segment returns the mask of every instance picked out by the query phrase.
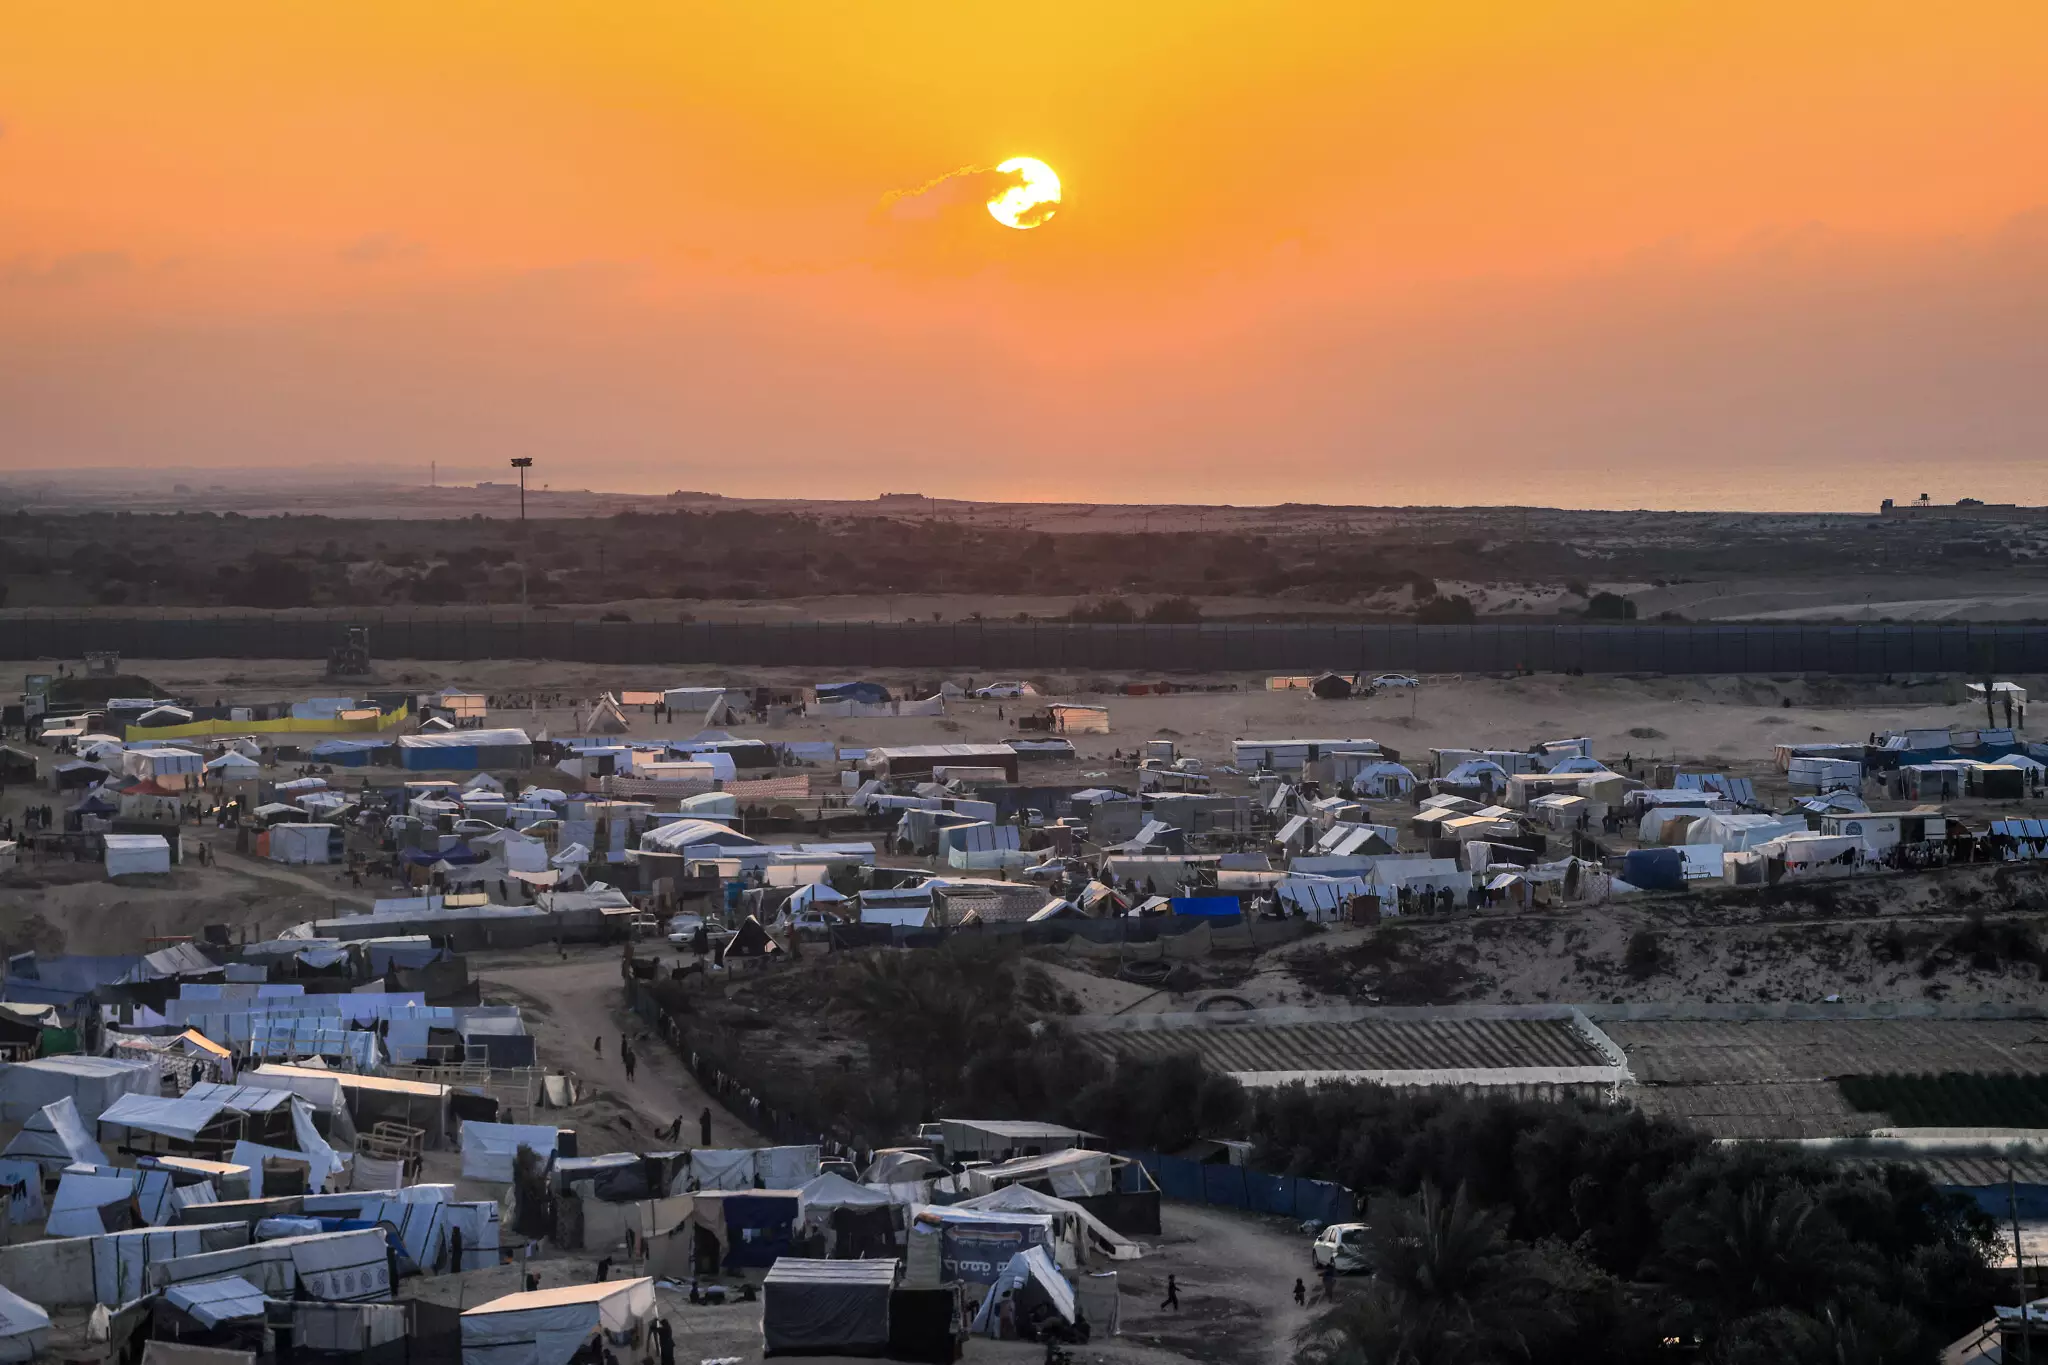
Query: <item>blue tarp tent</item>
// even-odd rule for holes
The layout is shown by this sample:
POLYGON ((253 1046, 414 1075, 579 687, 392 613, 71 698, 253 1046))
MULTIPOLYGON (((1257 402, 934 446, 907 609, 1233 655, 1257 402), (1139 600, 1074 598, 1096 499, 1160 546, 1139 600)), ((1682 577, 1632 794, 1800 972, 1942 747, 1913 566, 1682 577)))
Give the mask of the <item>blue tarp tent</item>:
POLYGON ((727 1238, 726 1270, 771 1267, 779 1257, 790 1253, 793 1224, 801 1217, 800 1198, 795 1192, 729 1194, 723 1201, 727 1238))
POLYGON ((864 703, 886 703, 893 700, 889 690, 880 684, 864 681, 818 683, 814 689, 820 701, 850 701, 864 703))
POLYGON ((1677 848, 1656 848, 1630 851, 1624 857, 1621 877, 1629 883, 1643 890, 1682 890, 1685 885, 1683 856, 1677 848))
POLYGON ((1238 896, 1224 896, 1173 898, 1169 901, 1170 911, 1173 915, 1209 918, 1233 918, 1241 916, 1242 908, 1238 896))
POLYGON ((348 739, 330 739, 314 745, 309 751, 310 757, 321 762, 337 766, 357 767, 368 766, 377 761, 381 752, 392 748, 388 740, 348 739))

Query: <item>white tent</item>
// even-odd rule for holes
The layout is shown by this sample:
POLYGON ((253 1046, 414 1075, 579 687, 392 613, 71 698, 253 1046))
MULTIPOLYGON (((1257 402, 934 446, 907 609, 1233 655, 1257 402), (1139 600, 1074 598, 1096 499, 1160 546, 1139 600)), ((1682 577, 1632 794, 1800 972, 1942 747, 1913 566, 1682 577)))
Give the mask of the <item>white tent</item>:
POLYGON ((836 1173, 827 1172, 816 1177, 797 1189, 801 1217, 807 1222, 813 1209, 829 1212, 841 1208, 877 1208, 889 1206, 893 1201, 887 1193, 854 1182, 836 1173))
POLYGON ((582 720, 581 729, 588 734, 618 734, 627 731, 629 724, 616 699, 608 694, 599 698, 582 720))
POLYGON ((211 1328, 229 1321, 263 1317, 266 1311, 264 1291, 238 1276, 227 1276, 221 1278, 177 1284, 167 1288, 163 1297, 171 1304, 189 1315, 203 1327, 211 1328))
POLYGON ((120 1097, 100 1115, 99 1124, 116 1125, 132 1131, 145 1131, 186 1141, 195 1140, 226 1106, 207 1099, 178 1098, 131 1093, 120 1097))
POLYGON ((797 888, 784 904, 783 911, 785 917, 793 917, 806 911, 816 909, 829 904, 843 904, 848 900, 845 896, 826 883, 808 883, 797 888))
POLYGON ((0 1361, 10 1362, 35 1360, 43 1354, 50 1332, 50 1317, 40 1306, 23 1298, 4 1285, 0 1285, 0 1361))
POLYGON ((715 817, 736 817, 738 813, 738 802, 736 797, 726 792, 706 792, 682 798, 678 803, 679 814, 715 817))
POLYGON ((73 1099, 68 1095, 31 1113, 22 1127, 0 1155, 34 1162, 40 1166, 60 1169, 73 1164, 104 1166, 112 1164, 85 1128, 73 1099))
POLYGON ((512 1181, 514 1159, 520 1146, 528 1147, 546 1163, 555 1156, 560 1132, 554 1126, 508 1124, 466 1121, 461 1128, 462 1178, 506 1183, 512 1181))
POLYGON ((203 764, 204 770, 222 778, 251 777, 260 772, 261 764, 237 752, 230 751, 219 755, 203 764))
POLYGON ((51 1237, 98 1236, 127 1225, 127 1218, 115 1218, 111 1227, 102 1210, 112 1206, 125 1206, 135 1197, 136 1183, 131 1172, 114 1175, 98 1175, 68 1169, 61 1177, 58 1188, 51 1202, 44 1233, 51 1237))
POLYGON ((565 1365, 594 1334, 602 1333, 613 1344, 622 1344, 657 1313, 652 1278, 640 1278, 511 1294, 467 1310, 460 1316, 463 1365, 565 1365))
POLYGON ((269 829, 269 852, 272 860, 289 864, 325 864, 331 862, 332 836, 337 827, 327 823, 279 823, 269 829))
POLYGON ((69 1098, 74 1103, 76 1119, 85 1124, 96 1122, 102 1112, 121 1096, 133 1092, 154 1095, 160 1090, 160 1063, 154 1059, 135 1060, 77 1055, 62 1055, 0 1066, 0 1122, 25 1122, 39 1110, 69 1098))
POLYGON ((975 1316, 973 1329, 976 1333, 993 1335, 998 1318, 996 1310, 1001 1300, 1017 1293, 1028 1285, 1041 1292, 1064 1321, 1075 1322, 1077 1309, 1073 1290, 1043 1247, 1032 1246, 1013 1255, 991 1285, 975 1316))
POLYGON ((1690 844, 1717 844, 1727 851, 1745 851, 1786 835, 1807 832, 1806 820, 1798 816, 1784 817, 1762 814, 1708 812, 1696 818, 1686 831, 1686 842, 1690 844))
POLYGON ((105 868, 107 877, 169 873, 171 865, 170 847, 165 837, 160 835, 107 834, 103 836, 105 868))
POLYGON ((954 1207, 999 1211, 1040 1213, 1052 1216, 1063 1231, 1074 1228, 1077 1241, 1084 1233, 1092 1249, 1113 1259, 1140 1259, 1144 1254, 1144 1247, 1118 1233, 1081 1205, 1020 1184, 1012 1184, 985 1194, 964 1200, 954 1207))

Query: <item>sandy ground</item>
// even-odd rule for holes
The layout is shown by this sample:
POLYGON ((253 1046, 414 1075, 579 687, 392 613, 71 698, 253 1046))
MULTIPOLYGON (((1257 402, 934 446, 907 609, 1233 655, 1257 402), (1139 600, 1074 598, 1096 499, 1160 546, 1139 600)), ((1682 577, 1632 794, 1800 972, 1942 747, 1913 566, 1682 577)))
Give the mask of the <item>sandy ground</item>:
MULTIPOLYGON (((1373 737, 1413 758, 1433 746, 1523 746, 1545 739, 1590 735, 1602 757, 1767 760, 1774 741, 1863 738, 1870 731, 1899 727, 1985 724, 1982 708, 1967 706, 1960 679, 1933 679, 1886 688, 1782 677, 1628 677, 1545 674, 1521 678, 1431 677, 1422 688, 1324 703, 1303 692, 1268 692, 1265 675, 1228 675, 1208 680, 1237 690, 1157 696, 1099 695, 1121 677, 1071 673, 1029 675, 1052 693, 1108 706, 1113 734, 1075 738, 1081 756, 1095 762, 1149 737, 1176 737, 1185 751, 1210 761, 1227 762, 1232 738, 1373 737)), ((375 681, 353 684, 359 691, 390 686, 422 691, 450 684, 498 694, 556 693, 582 700, 608 691, 698 684, 804 686, 825 679, 826 670, 619 666, 495 659, 470 663, 385 662, 375 681)), ((734 733, 790 740, 834 740, 853 745, 988 741, 1015 735, 1011 724, 1024 702, 954 702, 946 718, 791 720, 760 727, 726 727, 734 733)), ((252 700, 334 691, 316 663, 291 661, 125 659, 123 671, 149 678, 164 693, 252 700)), ((1015 676, 876 669, 832 675, 870 677, 904 693, 920 693, 943 678, 984 683, 1015 676)), ((581 716, 565 708, 494 712, 491 721, 558 735, 576 733, 581 716)), ((629 712, 630 737, 687 736, 698 729, 689 717, 657 727, 647 712, 629 712)), ((0 663, 0 673, 34 666, 0 663)))
POLYGON ((677 1147, 701 1146, 698 1118, 703 1107, 712 1108, 714 1146, 765 1146, 767 1140, 738 1120, 703 1089, 662 1039, 645 1035, 646 1024, 623 1008, 618 952, 606 948, 577 947, 560 960, 545 952, 474 954, 470 962, 488 1000, 518 1005, 548 1069, 572 1073, 594 1109, 595 1123, 579 1125, 579 1153, 590 1156, 615 1151, 660 1149, 654 1134, 682 1114, 687 1119, 677 1147), (618 1047, 622 1034, 635 1038, 636 1068, 634 1081, 627 1080, 618 1047))

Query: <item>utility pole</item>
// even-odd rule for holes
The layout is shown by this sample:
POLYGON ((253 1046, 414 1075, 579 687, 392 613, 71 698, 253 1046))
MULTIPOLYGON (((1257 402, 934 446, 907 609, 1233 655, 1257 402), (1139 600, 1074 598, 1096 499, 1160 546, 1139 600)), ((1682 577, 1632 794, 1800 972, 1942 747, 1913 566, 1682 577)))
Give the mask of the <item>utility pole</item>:
POLYGON ((530 456, 510 459, 510 465, 518 471, 520 496, 519 504, 522 527, 526 517, 526 472, 534 463, 530 456))
POLYGON ((526 483, 527 471, 533 464, 533 457, 517 457, 510 460, 510 465, 518 471, 520 496, 519 500, 521 537, 520 556, 521 580, 521 608, 528 607, 527 569, 525 557, 527 547, 522 534, 526 517, 526 483))

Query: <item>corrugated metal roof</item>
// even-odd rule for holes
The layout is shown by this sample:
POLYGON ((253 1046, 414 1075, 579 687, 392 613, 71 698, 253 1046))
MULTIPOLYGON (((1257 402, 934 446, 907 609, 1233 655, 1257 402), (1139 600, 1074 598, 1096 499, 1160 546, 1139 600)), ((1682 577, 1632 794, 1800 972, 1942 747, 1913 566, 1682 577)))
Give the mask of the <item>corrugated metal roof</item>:
POLYGON ((1149 1060, 1192 1051, 1218 1070, 1239 1072, 1480 1070, 1519 1068, 1607 1067, 1611 1061, 1565 1019, 1440 1019, 1436 1020, 1383 1020, 1083 1033, 1084 1040, 1102 1052, 1149 1060))

